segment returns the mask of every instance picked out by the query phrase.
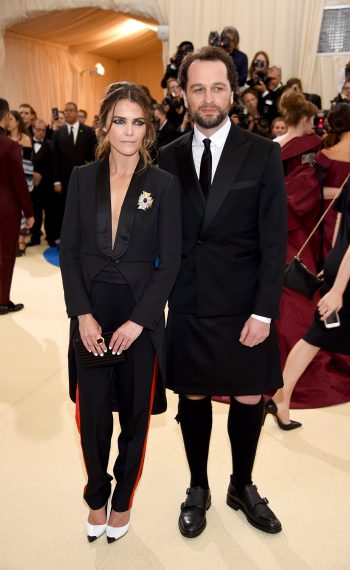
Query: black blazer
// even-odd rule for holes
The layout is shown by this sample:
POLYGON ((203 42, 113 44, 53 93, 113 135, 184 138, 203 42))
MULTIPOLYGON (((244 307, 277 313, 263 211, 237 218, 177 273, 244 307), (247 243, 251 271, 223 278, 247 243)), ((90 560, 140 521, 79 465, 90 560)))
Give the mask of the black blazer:
POLYGON ((74 167, 86 164, 95 160, 95 152, 97 141, 94 130, 90 127, 80 124, 76 141, 73 146, 68 131, 66 124, 59 129, 55 131, 53 135, 54 155, 54 182, 61 182, 64 194, 66 192, 71 174, 74 167))
MULTIPOLYGON (((39 148, 38 152, 34 152, 34 148, 33 151, 32 161, 33 163, 34 171, 40 173, 42 177, 40 184, 33 190, 48 191, 53 191, 53 142, 45 138, 43 142, 39 148)), ((33 141, 33 148, 35 143, 33 141)))
POLYGON ((182 189, 183 246, 181 268, 169 302, 169 310, 206 317, 255 313, 259 315, 274 318, 279 315, 279 300, 283 283, 287 229, 286 218, 286 199, 282 164, 279 145, 262 137, 247 132, 232 124, 214 178, 207 204, 204 199, 195 170, 192 155, 192 133, 187 134, 159 150, 159 166, 180 178, 182 189))
MULTIPOLYGON (((149 330, 158 358, 160 371, 163 382, 165 378, 164 353, 164 308, 176 278, 180 263, 181 247, 181 218, 180 191, 176 178, 152 166, 140 173, 141 160, 133 176, 121 210, 115 245, 112 251, 112 234, 109 177, 109 158, 74 169, 70 180, 61 237, 60 261, 67 312, 71 319, 71 334, 77 325, 77 315, 92 313, 90 297, 94 278, 110 261, 114 260, 131 288, 135 301, 135 305, 129 318, 149 330), (150 192, 153 199, 152 207, 144 211, 138 208, 138 201, 142 192, 150 192)), ((70 359, 70 397, 75 401, 76 377, 73 354, 71 350, 70 359)), ((163 384, 159 389, 164 391, 163 384)))

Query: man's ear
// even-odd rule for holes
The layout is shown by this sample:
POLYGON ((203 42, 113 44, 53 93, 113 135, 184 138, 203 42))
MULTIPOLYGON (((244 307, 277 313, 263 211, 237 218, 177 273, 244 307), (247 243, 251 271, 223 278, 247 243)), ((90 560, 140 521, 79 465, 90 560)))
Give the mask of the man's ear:
POLYGON ((184 100, 185 106, 188 110, 188 103, 186 95, 186 94, 182 89, 182 96, 184 100))
POLYGON ((234 102, 234 93, 232 90, 230 100, 231 106, 234 102))

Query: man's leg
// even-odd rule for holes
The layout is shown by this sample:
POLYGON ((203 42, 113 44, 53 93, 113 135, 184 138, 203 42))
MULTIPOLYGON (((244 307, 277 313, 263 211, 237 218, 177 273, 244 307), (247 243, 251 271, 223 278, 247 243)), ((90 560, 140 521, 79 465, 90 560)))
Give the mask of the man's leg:
POLYGON ((207 466, 209 447, 212 425, 212 413, 211 396, 194 396, 180 395, 179 400, 179 410, 177 418, 180 424, 187 458, 191 475, 190 487, 187 491, 187 497, 185 501, 181 506, 181 512, 179 520, 179 527, 182 534, 187 537, 192 538, 199 535, 204 529, 206 525, 206 511, 210 506, 210 493, 207 472, 207 466))
POLYGON ((271 533, 278 533, 281 529, 281 524, 267 505, 267 500, 261 498, 257 491, 256 486, 252 484, 252 471, 261 430, 264 407, 263 397, 259 395, 231 397, 228 421, 228 431, 231 444, 233 469, 227 497, 227 503, 236 510, 241 509, 251 524, 263 531, 271 533))

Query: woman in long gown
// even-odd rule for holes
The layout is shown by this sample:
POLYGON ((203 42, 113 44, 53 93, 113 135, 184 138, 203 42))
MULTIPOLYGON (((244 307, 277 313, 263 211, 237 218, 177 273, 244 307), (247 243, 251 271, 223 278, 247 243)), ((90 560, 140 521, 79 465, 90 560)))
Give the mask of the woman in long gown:
MULTIPOLYGON (((326 147, 314 156, 315 163, 296 166, 286 177, 289 216, 287 262, 292 259, 304 242, 314 226, 320 213, 320 191, 319 174, 323 178, 325 201, 324 208, 328 205, 330 199, 337 193, 350 171, 350 106, 341 104, 334 107, 329 115, 329 122, 333 133, 325 142, 326 147)), ((349 381, 350 365, 350 357, 325 350, 317 353, 300 378, 297 387, 295 375, 291 381, 284 373, 285 387, 274 396, 273 400, 276 404, 281 427, 285 425, 299 427, 289 422, 289 404, 296 408, 314 408, 350 401, 350 385, 349 381)), ((278 333, 282 364, 284 367, 288 355, 292 348, 306 333, 312 320, 318 299, 311 301, 285 288, 281 300, 281 318, 276 324, 278 333)), ((317 232, 303 253, 302 259, 309 269, 315 272, 320 269, 320 236, 317 232)), ((322 256, 326 256, 330 249, 336 221, 336 211, 331 211, 327 214, 323 229, 322 256)), ((282 159, 286 160, 287 144, 282 149, 282 159)), ((273 408, 270 401, 265 404, 270 413, 273 408)))

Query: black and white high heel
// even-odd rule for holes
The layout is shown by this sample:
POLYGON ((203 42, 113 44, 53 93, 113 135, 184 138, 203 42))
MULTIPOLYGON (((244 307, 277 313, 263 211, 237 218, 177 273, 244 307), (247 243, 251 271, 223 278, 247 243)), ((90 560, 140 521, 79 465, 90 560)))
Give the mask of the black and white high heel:
POLYGON ((86 530, 87 538, 90 543, 93 542, 101 536, 106 532, 107 524, 107 504, 105 505, 106 517, 106 522, 103 524, 92 524, 87 521, 86 522, 86 530))
POLYGON ((119 539, 127 533, 129 529, 130 525, 130 517, 129 520, 127 524, 121 527, 113 527, 109 525, 106 526, 106 531, 107 541, 108 543, 112 543, 119 539))

